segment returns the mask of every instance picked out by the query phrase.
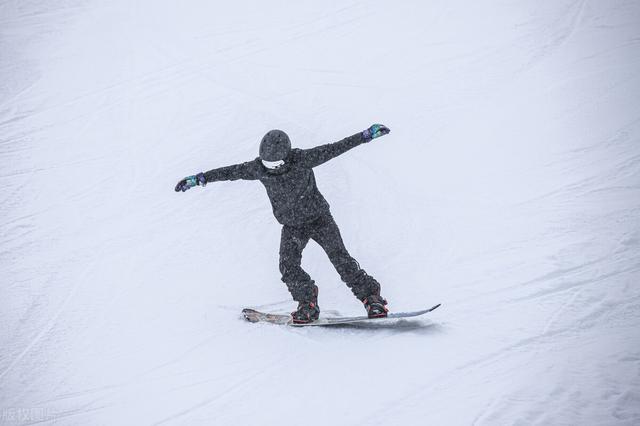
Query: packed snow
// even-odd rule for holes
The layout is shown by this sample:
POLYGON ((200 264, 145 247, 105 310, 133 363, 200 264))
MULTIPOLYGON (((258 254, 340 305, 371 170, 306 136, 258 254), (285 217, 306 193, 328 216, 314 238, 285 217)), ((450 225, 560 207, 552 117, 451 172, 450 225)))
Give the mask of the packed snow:
MULTIPOLYGON (((160 424, 185 425, 639 425, 640 417, 640 2, 619 0, 366 2, 256 1, 3 0, 0 9, 0 424, 129 425, 160 424), (442 302, 441 308, 417 319, 334 327, 294 327, 246 323, 239 313, 245 306, 285 314, 295 307, 278 272, 279 230, 263 187, 257 182, 219 182, 178 194, 172 189, 183 176, 256 158, 261 135, 274 127, 287 131, 295 147, 306 148, 347 137, 377 122, 390 126, 391 133, 316 168, 316 177, 351 253, 380 283, 392 311, 418 310, 442 302)), ((302 261, 320 288, 322 315, 364 315, 364 309, 339 278, 321 249, 311 242, 302 261)))

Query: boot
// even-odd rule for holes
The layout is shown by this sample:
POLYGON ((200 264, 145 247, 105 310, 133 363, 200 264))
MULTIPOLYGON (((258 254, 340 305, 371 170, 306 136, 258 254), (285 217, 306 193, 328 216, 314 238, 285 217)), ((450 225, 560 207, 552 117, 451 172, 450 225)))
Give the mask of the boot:
POLYGON ((367 312, 369 318, 382 318, 387 317, 388 310, 385 305, 387 305, 387 301, 379 295, 370 295, 362 301, 364 305, 367 312))
POLYGON ((299 302, 297 310, 291 313, 292 318, 294 323, 299 324, 304 324, 312 322, 318 319, 319 317, 320 310, 316 302, 312 301, 305 302, 299 302))

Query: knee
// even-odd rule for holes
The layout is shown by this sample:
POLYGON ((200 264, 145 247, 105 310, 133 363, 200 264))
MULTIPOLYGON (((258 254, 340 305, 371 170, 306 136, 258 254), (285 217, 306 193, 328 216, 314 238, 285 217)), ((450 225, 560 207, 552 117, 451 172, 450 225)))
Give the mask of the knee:
POLYGON ((282 281, 287 282, 291 280, 296 278, 302 270, 301 265, 301 258, 293 258, 289 256, 281 256, 279 262, 279 270, 282 276, 282 281))
POLYGON ((356 274, 361 270, 360 266, 356 260, 352 257, 349 254, 346 250, 338 250, 327 253, 329 259, 336 269, 341 275, 347 275, 349 279, 356 274))
POLYGON ((332 263, 337 264, 351 263, 356 262, 347 251, 346 249, 336 249, 338 250, 333 250, 327 253, 327 255, 332 263))
POLYGON ((286 262, 281 259, 279 263, 279 270, 282 276, 283 281, 285 281, 285 277, 287 273, 288 270, 290 270, 290 268, 288 268, 286 262))
POLYGON ((299 256, 293 256, 284 254, 281 254, 279 260, 279 266, 281 273, 284 269, 288 269, 298 267, 301 265, 301 257, 299 256))

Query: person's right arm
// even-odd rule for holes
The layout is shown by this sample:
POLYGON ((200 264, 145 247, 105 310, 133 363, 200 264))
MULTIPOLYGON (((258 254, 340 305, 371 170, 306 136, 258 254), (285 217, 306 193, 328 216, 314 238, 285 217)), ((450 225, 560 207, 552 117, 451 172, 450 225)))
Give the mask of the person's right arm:
POLYGON ((192 176, 187 177, 179 181, 175 188, 175 192, 183 192, 195 186, 206 186, 207 183, 219 181, 231 181, 240 179, 247 180, 254 180, 258 179, 258 166, 255 160, 249 162, 213 169, 206 172, 202 172, 192 176))

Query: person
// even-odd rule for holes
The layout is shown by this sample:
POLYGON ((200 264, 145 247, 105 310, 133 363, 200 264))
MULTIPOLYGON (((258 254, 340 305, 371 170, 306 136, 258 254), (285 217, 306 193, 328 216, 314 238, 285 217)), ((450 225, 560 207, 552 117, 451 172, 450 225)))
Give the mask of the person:
POLYGON ((309 149, 292 149, 288 135, 283 130, 270 130, 261 140, 258 157, 252 161, 214 169, 184 178, 175 187, 175 192, 183 192, 195 186, 205 186, 210 182, 239 180, 258 180, 264 185, 271 203, 274 216, 282 226, 279 256, 279 267, 282 278, 293 298, 298 304, 297 310, 291 313, 294 323, 307 323, 318 319, 320 311, 318 304, 318 287, 301 265, 303 250, 310 239, 316 241, 326 253, 341 278, 363 304, 370 318, 387 317, 387 302, 380 294, 380 284, 359 265, 346 249, 338 227, 330 211, 330 206, 317 187, 313 169, 355 147, 389 133, 390 129, 380 124, 374 124, 367 129, 334 143, 322 145, 309 149))

